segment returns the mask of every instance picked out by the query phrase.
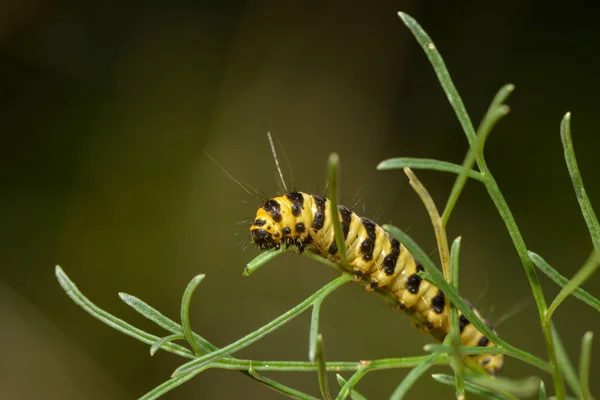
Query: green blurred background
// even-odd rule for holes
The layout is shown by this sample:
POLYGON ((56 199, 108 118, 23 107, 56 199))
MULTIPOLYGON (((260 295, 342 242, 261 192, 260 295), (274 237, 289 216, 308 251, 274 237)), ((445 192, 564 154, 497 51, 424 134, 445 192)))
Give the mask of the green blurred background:
MULTIPOLYGON (((518 86, 509 102, 513 112, 497 126, 486 148, 488 161, 530 247, 564 274, 571 277, 592 249, 564 164, 558 126, 565 111, 573 112, 573 135, 580 166, 592 203, 600 208, 597 125, 600 59, 598 13, 578 1, 554 6, 542 1, 483 2, 475 5, 449 1, 177 1, 123 2, 20 0, 0 2, 0 161, 2 222, 0 226, 0 386, 4 399, 124 399, 139 396, 165 380, 183 359, 162 352, 150 358, 148 347, 115 331, 88 316, 68 299, 54 278, 54 266, 59 263, 88 297, 104 308, 157 334, 164 334, 118 300, 117 291, 130 292, 177 320, 182 291, 194 274, 208 275, 194 296, 191 320, 196 331, 220 347, 272 320, 336 276, 336 272, 296 254, 285 254, 248 279, 241 276, 246 263, 258 254, 250 244, 246 221, 252 218, 260 202, 245 193, 202 153, 206 150, 237 178, 271 197, 278 193, 273 163, 265 133, 271 129, 287 154, 295 188, 309 192, 323 192, 327 154, 337 150, 342 162, 342 200, 360 214, 401 227, 435 256, 435 242, 427 214, 401 172, 376 172, 378 161, 395 156, 431 157, 461 163, 467 143, 424 55, 395 13, 402 9, 415 17, 436 40, 475 123, 480 119, 495 93, 506 82, 518 86)), ((503 224, 481 185, 469 183, 451 220, 448 236, 462 235, 461 291, 491 320, 497 320, 524 301, 530 306, 501 324, 497 331, 511 343, 543 357, 544 346, 527 280, 503 224)), ((333 294, 323 307, 322 326, 329 360, 354 360, 419 355, 430 338, 417 332, 403 315, 391 312, 379 298, 349 284, 333 294)), ((165 397, 170 398, 281 398, 233 371, 208 370, 165 397)), ((237 355, 250 359, 306 360, 309 316, 303 316, 237 355)), ((554 317, 573 360, 578 362, 580 338, 586 330, 600 331, 600 316, 578 300, 568 299, 554 317)), ((358 388, 372 399, 386 398, 407 372, 399 370, 369 375, 358 388)), ((442 206, 455 177, 440 173, 417 173, 442 206)), ((451 397, 453 389, 423 378, 411 392, 411 398, 451 397)), ((313 394, 318 392, 315 374, 274 374, 270 376, 313 394)), ((503 375, 518 378, 539 372, 522 363, 508 358, 503 375)), ((558 292, 554 284, 541 276, 548 301, 558 292)), ((596 275, 584 287, 599 295, 600 277, 596 275)), ((593 373, 599 374, 600 346, 594 347, 593 373)), ((591 381, 598 396, 600 383, 591 381)))

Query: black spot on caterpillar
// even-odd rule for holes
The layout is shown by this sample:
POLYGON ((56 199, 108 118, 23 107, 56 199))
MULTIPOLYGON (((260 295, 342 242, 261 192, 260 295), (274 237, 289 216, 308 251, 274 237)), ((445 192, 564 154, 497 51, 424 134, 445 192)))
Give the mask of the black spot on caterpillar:
MULTIPOLYGON (((365 289, 385 288, 398 302, 398 309, 406 311, 413 319, 415 325, 421 330, 432 335, 438 340, 442 341, 450 331, 449 314, 444 293, 432 284, 421 279, 416 273, 424 269, 405 247, 373 221, 360 217, 346 207, 338 206, 338 214, 341 222, 347 261, 357 281, 365 277, 371 280, 365 289)), ((292 192, 288 194, 268 200, 257 212, 255 220, 250 229, 252 240, 262 250, 280 247, 282 243, 296 247, 301 252, 306 249, 331 260, 342 266, 334 236, 331 205, 328 199, 320 196, 297 192, 292 192)), ((459 311, 460 334, 462 346, 497 347, 494 343, 478 331, 459 311)), ((503 365, 503 355, 490 353, 470 356, 491 375, 497 374, 503 365)), ((481 317, 478 311, 473 308, 474 313, 488 325, 488 321, 481 317)))

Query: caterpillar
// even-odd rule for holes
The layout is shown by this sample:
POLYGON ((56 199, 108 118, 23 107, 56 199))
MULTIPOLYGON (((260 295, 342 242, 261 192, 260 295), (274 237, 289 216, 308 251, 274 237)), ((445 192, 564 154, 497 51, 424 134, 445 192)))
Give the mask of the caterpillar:
MULTIPOLYGON (((367 277, 370 283, 366 285, 366 289, 371 291, 377 288, 384 288, 398 301, 397 309, 404 311, 412 317, 414 325, 423 332, 429 333, 441 342, 450 331, 449 313, 444 293, 435 286, 424 280, 416 273, 424 269, 406 247, 373 221, 360 217, 348 208, 340 205, 337 210, 343 233, 346 258, 357 282, 367 277)), ((258 210, 250 229, 252 241, 262 250, 280 248, 282 244, 294 247, 301 253, 305 250, 311 251, 332 261, 344 269, 334 235, 331 203, 326 197, 294 191, 285 195, 273 198, 265 202, 258 210)), ((463 346, 496 347, 496 345, 474 327, 459 310, 460 339, 463 346)), ((501 369, 504 355, 491 353, 471 355, 472 359, 491 375, 496 375, 501 369)), ((490 322, 481 317, 480 313, 471 306, 474 313, 492 330, 490 322)))

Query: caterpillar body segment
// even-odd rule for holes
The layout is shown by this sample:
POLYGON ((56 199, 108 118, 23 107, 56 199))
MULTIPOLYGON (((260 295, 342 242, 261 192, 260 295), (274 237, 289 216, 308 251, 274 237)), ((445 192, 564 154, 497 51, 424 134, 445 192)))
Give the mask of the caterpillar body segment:
MULTIPOLYGON (((252 240, 262 250, 280 247, 282 243, 295 247, 301 252, 306 249, 329 259, 343 268, 351 270, 358 282, 365 277, 371 282, 365 286, 367 290, 382 289, 392 295, 398 302, 398 308, 410 315, 415 326, 422 331, 432 335, 441 342, 450 331, 449 310, 444 293, 440 289, 421 278, 417 273, 423 270, 422 266, 403 245, 371 220, 359 216, 344 206, 338 206, 338 217, 340 221, 344 238, 344 249, 348 265, 343 266, 335 240, 333 225, 331 203, 327 198, 300 192, 293 192, 268 200, 257 212, 256 217, 250 229, 252 240)), ((497 347, 477 330, 459 311, 461 342, 463 346, 497 347)), ((490 353, 470 356, 490 374, 495 375, 501 369, 503 362, 503 355, 490 353)), ((478 311, 471 307, 476 315, 489 326, 488 321, 481 317, 478 311)))

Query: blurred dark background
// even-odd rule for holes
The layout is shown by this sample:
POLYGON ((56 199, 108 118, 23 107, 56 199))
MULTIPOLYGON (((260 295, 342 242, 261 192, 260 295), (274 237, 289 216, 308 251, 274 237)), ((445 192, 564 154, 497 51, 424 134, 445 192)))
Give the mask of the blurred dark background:
MULTIPOLYGON (((467 142, 426 58, 396 13, 401 10, 413 15, 436 41, 476 126, 499 87, 512 82, 518 88, 508 101, 513 112, 495 128, 486 148, 487 158, 529 246, 565 275, 570 277, 593 250, 565 168, 559 134, 559 122, 566 111, 573 112, 572 132, 580 166, 592 203, 600 209, 598 110, 600 24, 590 2, 557 3, 520 1, 466 3, 447 1, 176 1, 124 2, 11 0, 0 2, 0 206, 2 213, 0 228, 0 386, 6 399, 133 399, 164 381, 183 360, 163 351, 151 358, 147 347, 91 318, 70 301, 54 279, 54 266, 59 263, 90 299, 109 311, 158 335, 165 334, 124 305, 116 295, 120 290, 137 296, 177 320, 181 295, 188 281, 199 272, 208 275, 194 296, 191 320, 196 331, 222 347, 273 319, 338 275, 335 271, 295 254, 285 254, 249 278, 241 277, 245 264, 258 254, 250 245, 246 222, 253 217, 260 203, 236 186, 203 152, 208 152, 233 175, 271 197, 278 193, 275 170, 265 133, 272 130, 287 155, 297 190, 323 192, 327 154, 336 150, 341 156, 343 201, 362 215, 400 226, 435 256, 435 241, 427 214, 401 172, 376 172, 378 161, 395 156, 429 157, 462 163, 467 142)), ((482 186, 470 181, 449 224, 449 237, 462 235, 461 290, 491 320, 499 320, 525 300, 530 306, 498 326, 499 333, 513 344, 543 357, 545 350, 528 282, 503 224, 482 186)), ((324 305, 321 323, 329 360, 354 360, 419 355, 431 338, 417 332, 403 315, 391 312, 379 298, 349 284, 332 295, 324 305)), ((208 370, 170 394, 166 398, 281 398, 233 371, 208 370)), ((260 360, 307 360, 308 322, 307 314, 237 355, 260 360)), ((568 299, 554 317, 573 362, 578 362, 580 339, 586 330, 600 331, 600 316, 578 300, 568 299)), ((358 388, 373 399, 386 398, 407 372, 398 370, 367 375, 358 388)), ((455 177, 443 173, 417 172, 442 208, 455 177)), ((316 395, 318 391, 315 373, 274 373, 269 376, 316 395)), ((454 389, 423 379, 412 389, 411 398, 451 397, 454 389)), ((507 359, 503 375, 515 379, 538 373, 550 385, 549 377, 516 360, 507 359)), ((549 302, 559 290, 548 278, 540 277, 549 302)), ((600 295, 600 276, 594 276, 584 287, 600 295)), ((594 346, 593 373, 599 374, 600 346, 594 346)))

